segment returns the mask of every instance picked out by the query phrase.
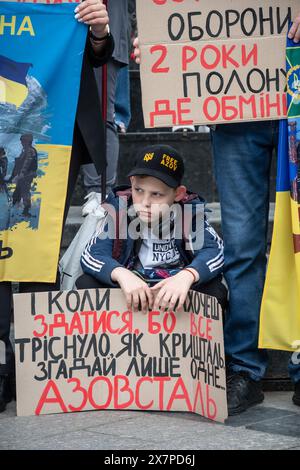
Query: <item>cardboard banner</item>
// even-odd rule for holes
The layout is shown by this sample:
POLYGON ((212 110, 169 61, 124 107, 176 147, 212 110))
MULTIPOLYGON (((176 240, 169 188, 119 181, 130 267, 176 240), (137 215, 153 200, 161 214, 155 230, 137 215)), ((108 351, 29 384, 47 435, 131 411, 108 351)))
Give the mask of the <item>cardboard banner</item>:
POLYGON ((300 46, 289 40, 286 52, 288 85, 288 121, 281 121, 279 141, 276 199, 274 225, 270 257, 261 309, 259 347, 300 352, 300 140, 299 136, 300 128, 300 46))
POLYGON ((261 120, 278 119, 286 116, 285 71, 285 40, 290 22, 300 10, 299 0, 251 0, 212 1, 206 0, 137 0, 137 13, 139 37, 141 48, 141 66, 142 98, 145 128, 168 127, 176 125, 209 124, 261 120))
POLYGON ((79 91, 82 60, 87 28, 74 19, 74 4, 49 5, 0 1, 0 281, 30 281, 53 282, 56 277, 71 150, 75 117, 79 91))
POLYGON ((125 299, 120 289, 98 289, 88 290, 14 295, 15 315, 15 338, 17 389, 17 416, 106 409, 178 411, 194 412, 213 420, 223 422, 227 416, 224 346, 221 308, 216 299, 190 290, 183 311, 179 313, 154 311, 147 314, 127 312, 125 299))

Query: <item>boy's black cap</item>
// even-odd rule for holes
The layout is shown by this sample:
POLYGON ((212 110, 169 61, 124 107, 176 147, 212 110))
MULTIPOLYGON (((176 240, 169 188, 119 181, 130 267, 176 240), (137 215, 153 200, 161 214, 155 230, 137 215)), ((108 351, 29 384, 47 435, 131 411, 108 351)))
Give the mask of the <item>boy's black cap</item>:
POLYGON ((171 188, 177 188, 181 183, 184 173, 184 164, 183 159, 177 150, 170 146, 166 145, 155 145, 146 147, 141 151, 139 153, 136 159, 134 167, 127 176, 145 175, 158 178, 171 188))

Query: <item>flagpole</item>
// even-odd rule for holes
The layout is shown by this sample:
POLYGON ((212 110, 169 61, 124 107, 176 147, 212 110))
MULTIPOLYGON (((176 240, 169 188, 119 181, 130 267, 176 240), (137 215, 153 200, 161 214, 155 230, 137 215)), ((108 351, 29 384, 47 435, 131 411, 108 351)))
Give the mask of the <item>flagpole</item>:
MULTIPOLYGON (((102 114, 104 126, 104 148, 105 162, 106 164, 103 169, 101 176, 101 202, 103 203, 106 198, 106 177, 107 155, 107 79, 108 75, 107 64, 104 64, 102 68, 102 114)), ((103 0, 103 4, 108 8, 108 0, 103 0)))

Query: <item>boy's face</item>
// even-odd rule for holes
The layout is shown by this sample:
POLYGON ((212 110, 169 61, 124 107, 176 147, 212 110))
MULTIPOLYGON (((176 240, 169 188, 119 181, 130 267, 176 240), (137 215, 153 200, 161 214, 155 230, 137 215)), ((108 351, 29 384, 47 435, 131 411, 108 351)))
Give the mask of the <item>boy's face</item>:
POLYGON ((154 177, 148 176, 143 177, 139 176, 133 176, 130 178, 131 182, 133 203, 135 210, 142 222, 149 223, 156 221, 167 212, 170 206, 176 202, 180 201, 184 196, 186 192, 186 188, 183 186, 179 186, 178 188, 174 189, 168 186, 160 180, 154 177))

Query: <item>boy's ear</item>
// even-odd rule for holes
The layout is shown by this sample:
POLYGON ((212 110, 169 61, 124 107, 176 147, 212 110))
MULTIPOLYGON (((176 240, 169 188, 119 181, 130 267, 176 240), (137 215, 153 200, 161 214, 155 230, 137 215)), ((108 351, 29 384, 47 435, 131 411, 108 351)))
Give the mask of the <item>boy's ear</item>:
POLYGON ((176 188, 175 193, 175 197, 174 201, 177 202, 181 201, 186 195, 187 188, 184 185, 180 185, 180 186, 176 188))

